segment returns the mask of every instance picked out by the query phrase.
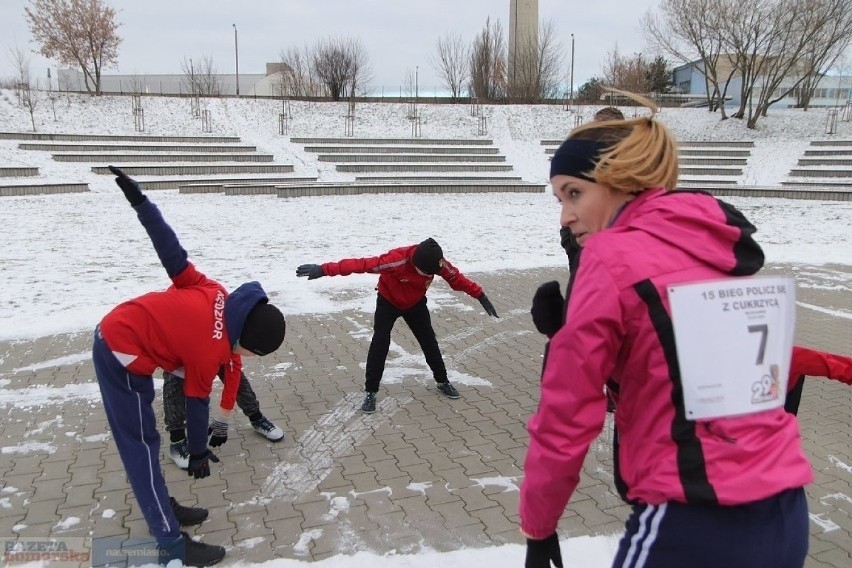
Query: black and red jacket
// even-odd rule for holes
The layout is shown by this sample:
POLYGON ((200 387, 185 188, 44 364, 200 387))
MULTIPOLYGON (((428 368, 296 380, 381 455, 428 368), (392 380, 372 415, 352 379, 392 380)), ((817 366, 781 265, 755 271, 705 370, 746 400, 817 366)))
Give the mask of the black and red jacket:
MULTIPOLYGON (((416 269, 412 261, 412 257, 418 245, 411 245, 393 249, 377 257, 344 259, 337 262, 329 262, 321 265, 326 276, 344 276, 356 273, 368 273, 380 275, 377 287, 378 293, 399 310, 408 310, 422 300, 433 280, 433 275, 422 275, 416 269)), ((481 286, 466 277, 448 261, 444 258, 442 267, 437 275, 442 277, 453 290, 464 292, 474 298, 479 299, 483 293, 481 286)))

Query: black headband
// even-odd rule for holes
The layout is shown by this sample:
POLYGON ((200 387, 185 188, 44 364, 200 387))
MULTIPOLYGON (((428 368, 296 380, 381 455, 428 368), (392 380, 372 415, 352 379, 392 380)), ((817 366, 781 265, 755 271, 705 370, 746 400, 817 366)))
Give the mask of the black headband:
POLYGON ((609 146, 599 141, 583 139, 573 139, 569 138, 564 141, 556 151, 551 160, 550 173, 550 179, 557 175, 566 175, 592 181, 596 181, 587 174, 593 172, 600 157, 601 152, 609 146))

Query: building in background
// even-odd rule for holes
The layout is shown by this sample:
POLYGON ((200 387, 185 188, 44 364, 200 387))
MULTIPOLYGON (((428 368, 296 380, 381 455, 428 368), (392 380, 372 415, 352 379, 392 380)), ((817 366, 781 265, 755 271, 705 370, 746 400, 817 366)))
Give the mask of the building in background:
MULTIPOLYGON (((852 76, 834 75, 824 75, 817 84, 809 106, 813 108, 843 106, 852 98, 852 76)), ((704 67, 700 59, 673 69, 673 84, 679 93, 692 96, 692 106, 706 106, 706 97, 708 85, 703 71, 704 67)), ((720 78, 720 84, 724 83, 724 78, 732 75, 726 91, 726 109, 739 108, 741 99, 742 75, 734 69, 731 59, 721 56, 717 65, 717 73, 720 78)), ((794 108, 797 102, 797 91, 793 91, 769 108, 794 108)), ((795 80, 791 79, 783 82, 776 91, 778 95, 791 87, 795 80)), ((753 94, 753 100, 757 99, 760 94, 758 81, 756 90, 753 94)))
POLYGON ((519 81, 523 81, 522 73, 519 67, 524 64, 528 64, 532 55, 537 53, 539 24, 538 9, 538 0, 511 0, 509 23, 507 64, 507 80, 509 93, 516 92, 519 81))

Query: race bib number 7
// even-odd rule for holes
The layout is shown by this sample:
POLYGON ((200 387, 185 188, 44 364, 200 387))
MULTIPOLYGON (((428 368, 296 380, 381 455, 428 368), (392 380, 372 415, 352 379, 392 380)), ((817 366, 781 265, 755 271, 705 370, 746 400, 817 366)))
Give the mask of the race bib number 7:
POLYGON ((692 420, 709 419, 747 414, 779 407, 784 404, 795 326, 795 281, 791 278, 760 277, 756 278, 740 278, 670 286, 668 292, 682 383, 686 417, 692 420))

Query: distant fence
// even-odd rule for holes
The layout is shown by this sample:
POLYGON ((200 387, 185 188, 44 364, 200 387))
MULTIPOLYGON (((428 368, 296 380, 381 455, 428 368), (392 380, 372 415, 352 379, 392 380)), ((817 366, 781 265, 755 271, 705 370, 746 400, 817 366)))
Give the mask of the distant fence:
MULTIPOLYGON (((420 96, 416 99, 418 104, 449 104, 466 105, 477 104, 500 105, 565 105, 564 97, 543 100, 534 102, 504 99, 486 100, 474 97, 460 97, 454 100, 450 97, 428 96, 420 96)), ((201 95, 190 93, 159 93, 151 92, 145 93, 103 90, 101 94, 111 96, 125 96, 162 97, 184 98, 201 97, 209 99, 255 99, 282 100, 282 95, 267 95, 253 94, 237 95, 233 94, 201 95)), ((410 104, 415 100, 409 96, 362 96, 353 98, 356 103, 389 103, 410 104)), ((330 97, 308 96, 289 96, 285 99, 292 101, 323 102, 349 102, 350 98, 335 100, 330 97)), ((680 102, 648 95, 655 102, 662 107, 680 107, 680 102)), ((39 89, 39 91, 65 94, 91 94, 84 90, 66 89, 55 90, 39 89)), ((574 105, 603 105, 608 103, 598 99, 575 99, 574 105)))

